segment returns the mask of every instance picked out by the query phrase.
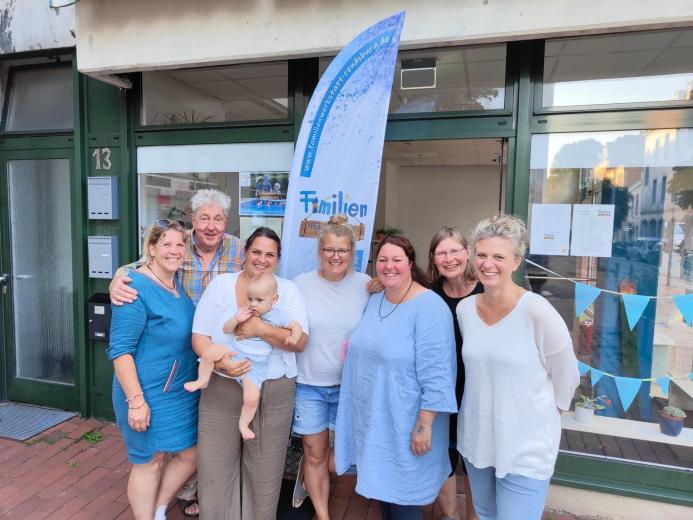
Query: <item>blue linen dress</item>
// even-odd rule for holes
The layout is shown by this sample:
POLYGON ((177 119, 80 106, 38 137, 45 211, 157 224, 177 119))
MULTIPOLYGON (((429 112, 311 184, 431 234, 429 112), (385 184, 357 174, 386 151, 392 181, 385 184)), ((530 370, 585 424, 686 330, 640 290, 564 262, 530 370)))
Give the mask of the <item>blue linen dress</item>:
POLYGON ((402 505, 423 505, 432 503, 451 471, 448 454, 449 414, 456 412, 455 383, 455 344, 451 314, 443 300, 429 289, 396 307, 385 299, 380 310, 382 293, 372 295, 362 318, 351 337, 344 367, 335 434, 336 471, 342 475, 354 464, 357 468, 356 492, 365 497, 402 505), (432 427, 432 450, 424 455, 416 456, 411 450, 411 434, 421 409, 438 412, 432 427))
POLYGON ((197 445, 198 392, 187 392, 182 384, 197 378, 197 357, 191 347, 191 329, 195 307, 176 279, 179 294, 178 298, 146 276, 137 272, 131 272, 131 286, 139 292, 135 302, 121 306, 113 306, 108 358, 112 360, 127 353, 133 355, 139 381, 151 412, 150 427, 144 432, 136 432, 129 427, 127 419, 128 409, 124 392, 115 374, 113 380, 113 405, 118 427, 122 434, 128 453, 128 459, 134 464, 148 463, 157 452, 177 452, 197 445))

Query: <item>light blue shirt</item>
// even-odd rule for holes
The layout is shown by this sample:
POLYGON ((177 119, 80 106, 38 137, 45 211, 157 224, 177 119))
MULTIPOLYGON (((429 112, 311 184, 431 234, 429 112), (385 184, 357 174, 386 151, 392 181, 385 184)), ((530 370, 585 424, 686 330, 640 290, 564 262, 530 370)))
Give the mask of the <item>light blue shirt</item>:
MULTIPOLYGON (((251 337, 241 340, 237 339, 233 334, 229 334, 229 340, 227 343, 233 351, 255 356, 269 356, 272 352, 273 346, 260 337, 251 337)), ((262 321, 278 328, 287 328, 292 321, 287 315, 277 308, 272 308, 267 312, 259 317, 262 321)))
POLYGON ((345 473, 353 464, 357 466, 356 492, 365 497, 403 505, 423 505, 432 503, 451 471, 448 453, 449 439, 449 414, 457 412, 455 393, 456 360, 452 319, 449 309, 439 296, 428 290, 397 306, 384 299, 382 293, 372 295, 361 320, 352 335, 344 367, 336 427, 335 448, 337 474, 345 473), (432 447, 430 452, 417 457, 411 450, 411 434, 421 409, 438 412, 432 426, 432 447))

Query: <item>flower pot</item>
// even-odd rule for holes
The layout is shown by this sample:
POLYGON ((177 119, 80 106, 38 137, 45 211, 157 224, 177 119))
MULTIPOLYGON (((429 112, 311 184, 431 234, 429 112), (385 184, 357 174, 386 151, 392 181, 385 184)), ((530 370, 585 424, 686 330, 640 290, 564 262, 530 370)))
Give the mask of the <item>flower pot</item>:
POLYGON ((588 424, 592 422, 594 415, 594 409, 590 408, 585 408, 576 405, 575 410, 575 419, 579 422, 588 424))
POLYGON ((660 414, 659 422, 660 430, 663 434, 671 436, 677 436, 682 432, 684 418, 676 417, 671 417, 666 415, 660 414))

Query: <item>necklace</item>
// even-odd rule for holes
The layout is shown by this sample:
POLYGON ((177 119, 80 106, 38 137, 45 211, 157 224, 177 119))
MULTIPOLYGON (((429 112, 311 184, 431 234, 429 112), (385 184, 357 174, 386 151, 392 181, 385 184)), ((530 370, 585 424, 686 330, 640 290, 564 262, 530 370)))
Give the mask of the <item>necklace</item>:
POLYGON ((177 295, 178 294, 176 289, 174 285, 170 286, 163 281, 160 277, 158 277, 151 267, 150 263, 146 265, 149 270, 154 276, 164 287, 175 295, 177 295))
POLYGON ((414 281, 413 278, 407 290, 403 296, 390 312, 384 315, 382 313, 382 304, 385 298, 385 291, 383 291, 378 311, 381 322, 392 314, 404 300, 407 296, 413 285, 414 281))

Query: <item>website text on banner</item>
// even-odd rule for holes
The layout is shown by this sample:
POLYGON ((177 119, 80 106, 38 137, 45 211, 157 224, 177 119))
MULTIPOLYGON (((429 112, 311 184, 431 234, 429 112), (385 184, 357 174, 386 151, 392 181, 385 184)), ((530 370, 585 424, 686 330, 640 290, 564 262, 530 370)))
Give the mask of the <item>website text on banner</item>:
POLYGON ((289 278, 316 268, 317 264, 315 239, 322 225, 335 213, 344 213, 356 232, 355 269, 362 271, 366 269, 375 212, 384 139, 391 89, 405 12, 401 12, 377 23, 360 34, 336 56, 322 77, 309 104, 298 138, 291 169, 282 237, 283 254, 279 274, 289 278))

